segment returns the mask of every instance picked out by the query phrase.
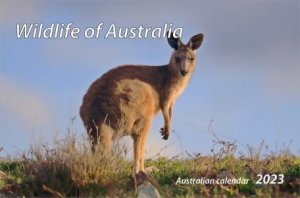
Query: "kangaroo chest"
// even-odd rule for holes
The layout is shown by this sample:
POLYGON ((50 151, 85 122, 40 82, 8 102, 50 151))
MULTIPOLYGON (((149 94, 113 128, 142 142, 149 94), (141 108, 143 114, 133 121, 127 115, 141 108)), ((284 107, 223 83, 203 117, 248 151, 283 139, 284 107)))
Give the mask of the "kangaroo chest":
POLYGON ((169 97, 168 98, 170 102, 172 102, 176 100, 182 93, 186 87, 188 83, 189 79, 190 78, 185 78, 178 81, 177 82, 172 84, 169 94, 169 97))

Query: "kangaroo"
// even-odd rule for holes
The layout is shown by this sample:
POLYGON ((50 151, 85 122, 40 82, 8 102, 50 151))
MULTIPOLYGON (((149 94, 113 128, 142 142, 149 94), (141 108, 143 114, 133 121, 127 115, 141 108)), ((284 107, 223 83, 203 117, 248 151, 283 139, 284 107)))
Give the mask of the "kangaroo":
POLYGON ((201 46, 204 36, 202 33, 196 35, 190 38, 188 44, 183 44, 179 38, 171 33, 168 38, 168 43, 174 50, 167 65, 157 66, 133 65, 125 65, 114 68, 104 74, 91 85, 83 98, 82 105, 80 109, 80 115, 86 128, 92 143, 92 149, 94 152, 96 144, 101 143, 103 151, 110 154, 112 147, 112 141, 117 137, 129 135, 133 138, 134 146, 134 156, 133 173, 137 175, 140 171, 144 172, 144 151, 147 136, 149 132, 154 115, 161 110, 164 120, 164 127, 159 130, 164 140, 168 139, 170 133, 172 116, 172 110, 176 100, 183 91, 187 85, 195 68, 196 55, 195 50, 201 46))

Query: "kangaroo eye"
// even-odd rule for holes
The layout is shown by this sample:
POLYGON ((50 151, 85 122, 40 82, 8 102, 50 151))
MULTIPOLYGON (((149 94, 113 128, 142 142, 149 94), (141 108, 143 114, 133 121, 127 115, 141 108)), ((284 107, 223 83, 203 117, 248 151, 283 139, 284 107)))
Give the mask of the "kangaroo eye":
POLYGON ((177 62, 178 64, 181 60, 181 58, 179 57, 175 57, 176 64, 177 62))
POLYGON ((194 61, 194 58, 189 58, 189 61, 194 61))

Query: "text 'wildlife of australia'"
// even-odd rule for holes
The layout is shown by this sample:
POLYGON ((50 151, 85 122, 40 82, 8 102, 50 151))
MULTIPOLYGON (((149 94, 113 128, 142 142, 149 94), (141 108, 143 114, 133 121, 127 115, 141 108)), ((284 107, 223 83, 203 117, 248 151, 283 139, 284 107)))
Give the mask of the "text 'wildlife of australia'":
POLYGON ((77 39, 83 36, 85 38, 90 39, 94 38, 117 39, 130 39, 137 38, 141 39, 146 38, 163 38, 170 37, 170 33, 173 32, 175 37, 182 37, 183 29, 182 27, 173 27, 173 23, 165 23, 159 27, 147 27, 143 25, 140 25, 132 27, 120 27, 114 24, 106 25, 102 22, 97 25, 93 27, 87 27, 82 29, 76 26, 72 22, 68 23, 51 23, 47 25, 43 23, 32 23, 16 24, 16 34, 17 38, 22 39, 66 39, 68 38, 77 39))

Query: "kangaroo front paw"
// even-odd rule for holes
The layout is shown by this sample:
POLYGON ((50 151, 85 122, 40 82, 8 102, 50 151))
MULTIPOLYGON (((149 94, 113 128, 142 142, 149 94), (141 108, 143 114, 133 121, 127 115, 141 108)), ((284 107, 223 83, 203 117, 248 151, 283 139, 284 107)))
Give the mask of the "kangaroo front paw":
POLYGON ((166 127, 163 128, 162 129, 161 127, 160 132, 162 136, 162 139, 167 140, 169 136, 169 130, 166 130, 166 127))

